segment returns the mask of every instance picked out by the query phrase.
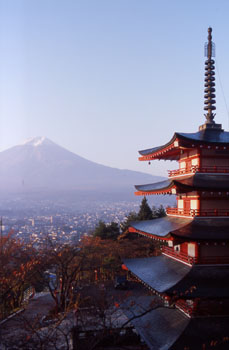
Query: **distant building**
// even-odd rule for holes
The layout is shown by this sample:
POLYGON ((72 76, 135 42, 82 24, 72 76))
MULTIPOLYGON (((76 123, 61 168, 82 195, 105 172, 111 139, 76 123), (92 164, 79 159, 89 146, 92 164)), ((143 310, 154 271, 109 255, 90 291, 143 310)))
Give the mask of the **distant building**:
POLYGON ((174 160, 178 161, 179 168, 170 172, 167 180, 158 183, 136 186, 136 195, 167 194, 175 194, 177 199, 177 208, 167 208, 167 216, 157 219, 132 223, 129 231, 161 242, 161 255, 156 257, 126 260, 125 265, 131 273, 163 300, 163 306, 154 308, 147 314, 133 321, 136 328, 149 347, 154 350, 180 350, 229 349, 229 132, 225 132, 220 125, 214 122, 215 98, 214 46, 212 39, 212 29, 208 28, 208 41, 205 48, 207 58, 205 62, 205 123, 199 127, 199 131, 195 133, 175 133, 171 140, 162 146, 140 151, 140 161, 150 161, 155 159, 174 160))
POLYGON ((29 221, 34 228, 35 225, 35 220, 33 219, 29 219, 29 221))

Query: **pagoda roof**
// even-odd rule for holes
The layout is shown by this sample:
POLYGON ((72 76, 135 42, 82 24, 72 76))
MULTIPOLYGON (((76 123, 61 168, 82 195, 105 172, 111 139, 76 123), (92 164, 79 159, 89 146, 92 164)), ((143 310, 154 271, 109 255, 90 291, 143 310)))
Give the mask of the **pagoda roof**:
POLYGON ((143 233, 146 233, 154 236, 166 238, 168 238, 172 235, 170 233, 176 230, 177 231, 186 226, 191 222, 194 220, 189 218, 174 217, 166 216, 164 217, 151 220, 146 220, 142 221, 132 222, 131 225, 134 229, 143 233))
MULTIPOLYGON (((228 338, 229 330, 229 317, 211 317, 191 318, 187 317, 184 313, 177 309, 166 308, 164 307, 160 307, 151 310, 151 311, 140 317, 142 311, 137 309, 123 310, 129 319, 135 315, 139 317, 137 317, 131 321, 137 331, 151 350, 183 350, 186 348, 188 349, 203 350, 203 344, 207 345, 215 341, 222 343, 222 340, 228 338)), ((221 349, 227 349, 229 343, 225 343, 225 347, 221 349)))
POLYGON ((124 263, 129 270, 140 280, 149 287, 158 292, 173 295, 178 298, 194 298, 198 297, 211 298, 228 298, 229 294, 229 265, 220 266, 214 265, 196 265, 190 266, 178 261, 164 255, 159 255, 161 256, 146 258, 140 258, 125 260, 124 263))
POLYGON ((207 241, 213 240, 217 241, 222 240, 229 240, 229 217, 221 218, 214 217, 208 218, 195 218, 186 225, 178 229, 176 229, 171 232, 172 236, 176 237, 180 237, 192 240, 209 240, 207 241))
POLYGON ((135 185, 135 187, 138 192, 135 192, 136 195, 153 194, 159 194, 164 193, 171 194, 173 188, 176 188, 176 181, 175 183, 172 179, 169 179, 155 183, 142 185, 135 185))
POLYGON ((218 175, 202 173, 195 173, 189 176, 181 177, 174 179, 169 179, 155 183, 142 185, 134 185, 138 192, 135 192, 136 195, 156 194, 160 194, 162 193, 167 194, 171 194, 173 193, 172 189, 176 190, 175 193, 180 193, 189 192, 192 190, 199 190, 208 191, 206 190, 229 191, 229 178, 228 174, 222 175, 218 175))
POLYGON ((154 296, 144 296, 144 298, 140 297, 141 298, 132 297, 130 298, 133 306, 127 307, 126 303, 122 306, 122 310, 127 317, 131 319, 136 316, 131 322, 132 324, 148 346, 151 350, 169 349, 172 344, 176 341, 179 336, 185 329, 190 321, 191 320, 178 310, 168 309, 161 307, 155 309, 150 305, 154 303, 154 296), (146 310, 152 310, 140 317, 146 310), (165 347, 166 343, 169 347, 165 347))
POLYGON ((161 255, 156 257, 144 258, 128 259, 124 260, 124 263, 128 269, 144 283, 158 292, 162 293, 170 289, 186 276, 191 269, 191 266, 186 265, 175 260, 171 259, 163 255, 161 255))
POLYGON ((179 159, 180 155, 180 148, 193 148, 191 147, 202 145, 229 146, 229 132, 226 132, 221 129, 207 129, 192 133, 180 133, 176 132, 168 143, 157 147, 152 148, 139 151, 140 156, 141 154, 140 160, 145 160, 150 159, 149 157, 162 159, 165 158, 173 160, 179 159))
POLYGON ((191 218, 185 218, 169 216, 165 216, 165 217, 149 220, 134 222, 131 223, 131 227, 138 232, 144 235, 145 234, 149 236, 161 238, 168 239, 172 237, 177 237, 189 240, 204 240, 208 241, 213 240, 217 241, 222 240, 229 240, 229 217, 221 218, 216 217, 206 218, 201 218, 197 217, 191 218))

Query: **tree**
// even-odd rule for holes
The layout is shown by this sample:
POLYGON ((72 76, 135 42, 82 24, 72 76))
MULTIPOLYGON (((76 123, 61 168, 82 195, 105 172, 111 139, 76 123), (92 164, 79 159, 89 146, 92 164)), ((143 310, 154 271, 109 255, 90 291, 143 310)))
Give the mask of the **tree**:
POLYGON ((138 214, 138 219, 141 220, 149 220, 153 218, 152 213, 152 211, 148 204, 146 197, 143 197, 138 214))
POLYGON ((111 239, 116 240, 120 233, 119 229, 119 225, 115 222, 112 221, 110 224, 104 224, 106 223, 100 220, 96 227, 95 228, 93 235, 95 237, 99 237, 102 239, 111 239))
POLYGON ((132 222, 137 221, 139 220, 138 215, 136 212, 130 212, 124 221, 120 223, 120 227, 122 232, 124 233, 129 227, 131 223, 132 222))
POLYGON ((161 204, 160 207, 156 209, 156 217, 159 218, 166 216, 166 212, 163 206, 161 204))
POLYGON ((24 245, 19 241, 15 239, 12 231, 7 235, 1 236, 0 243, 0 267, 1 265, 0 274, 0 319, 5 317, 16 309, 20 307, 24 301, 24 293, 31 285, 31 281, 35 273, 36 269, 40 264, 40 262, 35 252, 32 247, 24 245))
POLYGON ((132 222, 144 220, 149 220, 162 217, 166 215, 165 209, 162 205, 158 208, 157 209, 154 205, 151 210, 148 204, 146 197, 145 196, 142 200, 138 213, 134 212, 129 213, 124 221, 120 223, 120 226, 122 233, 125 233, 128 229, 132 222))
MULTIPOLYGON (((56 312, 62 312, 67 310, 70 305, 74 304, 74 288, 76 288, 78 283, 80 279, 80 275, 81 271, 84 261, 84 256, 83 252, 80 247, 70 246, 66 245, 66 246, 59 245, 54 247, 48 247, 47 250, 41 251, 42 257, 48 268, 46 279, 46 283, 49 289, 50 293, 54 300, 56 305, 56 312)), ((43 269, 39 272, 42 274, 44 272, 43 269)))

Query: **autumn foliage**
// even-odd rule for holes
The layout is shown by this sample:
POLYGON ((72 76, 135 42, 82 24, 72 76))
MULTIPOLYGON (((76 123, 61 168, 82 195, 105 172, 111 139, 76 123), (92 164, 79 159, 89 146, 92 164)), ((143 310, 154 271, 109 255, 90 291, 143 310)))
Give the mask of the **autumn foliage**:
POLYGON ((39 258, 33 249, 24 245, 13 237, 13 232, 11 232, 7 235, 1 237, 0 244, 0 283, 0 318, 3 318, 22 305, 24 298, 24 294, 27 288, 31 286, 31 282, 32 280, 38 265, 40 265, 40 261, 39 258))

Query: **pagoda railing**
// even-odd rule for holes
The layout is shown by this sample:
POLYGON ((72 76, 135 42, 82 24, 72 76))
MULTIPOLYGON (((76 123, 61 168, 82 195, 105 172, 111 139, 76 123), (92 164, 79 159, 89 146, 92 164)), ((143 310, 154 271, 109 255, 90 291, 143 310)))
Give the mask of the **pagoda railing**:
POLYGON ((192 173, 200 172, 201 173, 228 173, 229 175, 229 166, 210 166, 202 167, 196 166, 192 166, 190 167, 177 169, 175 170, 169 170, 168 172, 168 176, 170 177, 187 174, 192 173))
POLYGON ((206 216, 211 217, 224 216, 229 217, 229 209, 205 209, 201 210, 195 209, 188 209, 190 210, 175 208, 166 208, 166 211, 167 215, 171 215, 186 216, 192 217, 197 216, 205 217, 206 216))
POLYGON ((169 247, 167 246, 163 246, 162 249, 162 253, 166 254, 178 260, 188 263, 192 265, 192 264, 196 263, 197 259, 193 257, 186 255, 188 254, 183 253, 180 251, 175 251, 174 248, 169 247))
POLYGON ((195 264, 229 264, 229 256, 212 256, 200 257, 202 256, 196 257, 192 257, 180 251, 176 251, 173 247, 163 246, 162 249, 162 253, 163 253, 176 259, 187 263, 192 265, 195 264))
POLYGON ((197 311, 198 305, 196 301, 197 300, 190 300, 178 299, 176 302, 176 306, 181 310, 185 312, 187 314, 191 316, 192 315, 197 314, 197 311))

